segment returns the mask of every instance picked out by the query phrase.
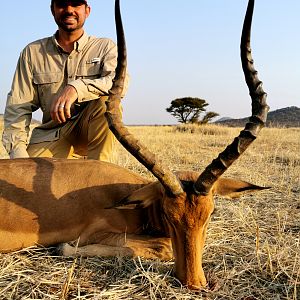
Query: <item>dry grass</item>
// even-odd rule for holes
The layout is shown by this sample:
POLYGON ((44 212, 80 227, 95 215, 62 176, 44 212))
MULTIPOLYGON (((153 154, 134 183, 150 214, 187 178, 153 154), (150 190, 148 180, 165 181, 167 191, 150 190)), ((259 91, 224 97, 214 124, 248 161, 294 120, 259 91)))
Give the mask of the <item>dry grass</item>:
MULTIPOLYGON (((76 259, 55 256, 52 248, 44 249, 32 248, 10 254, 0 254, 0 299, 165 299, 239 299, 243 300, 266 299, 274 300, 279 299, 300 300, 300 129, 279 129, 265 128, 257 140, 240 159, 228 171, 225 176, 238 178, 273 188, 261 193, 247 196, 233 202, 219 198, 216 199, 216 209, 209 227, 208 236, 204 254, 204 269, 209 278, 218 282, 218 289, 214 291, 190 291, 181 286, 172 276, 172 261, 165 263, 150 260, 113 258, 107 259, 97 257, 76 259)), ((239 129, 208 126, 204 128, 146 127, 130 127, 130 131, 138 137, 174 170, 192 169, 201 171, 238 133, 239 129)), ((115 162, 150 178, 149 172, 119 146, 115 154, 115 162)))

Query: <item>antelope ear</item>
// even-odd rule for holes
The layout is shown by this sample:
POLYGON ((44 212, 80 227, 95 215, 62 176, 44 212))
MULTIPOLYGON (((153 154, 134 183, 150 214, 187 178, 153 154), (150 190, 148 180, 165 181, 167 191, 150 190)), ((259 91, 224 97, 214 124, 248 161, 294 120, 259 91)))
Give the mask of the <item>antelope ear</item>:
POLYGON ((156 201, 162 198, 162 187, 160 183, 159 182, 155 182, 147 185, 131 193, 130 195, 116 203, 112 208, 121 209, 134 209, 147 207, 154 203, 156 201))
POLYGON ((245 194, 253 192, 255 192, 266 189, 268 189, 271 187, 263 187, 255 185, 252 184, 244 181, 236 180, 224 178, 221 178, 217 180, 217 181, 214 185, 213 189, 213 193, 222 196, 232 199, 234 198, 238 198, 245 194))

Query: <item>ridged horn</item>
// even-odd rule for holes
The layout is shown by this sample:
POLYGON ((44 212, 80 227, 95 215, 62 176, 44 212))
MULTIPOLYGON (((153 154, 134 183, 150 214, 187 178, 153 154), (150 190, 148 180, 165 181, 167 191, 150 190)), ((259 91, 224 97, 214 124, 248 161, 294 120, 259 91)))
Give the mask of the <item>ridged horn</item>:
POLYGON ((254 67, 251 51, 250 42, 252 18, 254 7, 254 0, 249 0, 244 22, 241 38, 241 43, 240 48, 242 67, 249 90, 252 101, 252 115, 245 127, 229 146, 224 151, 219 154, 217 158, 212 161, 200 175, 194 185, 194 189, 195 193, 204 195, 208 193, 218 178, 231 166, 256 138, 262 128, 265 124, 269 108, 266 102, 266 96, 267 96, 262 87, 262 82, 258 79, 257 72, 254 67))
POLYGON ((183 189, 179 180, 174 173, 173 173, 157 159, 155 155, 151 152, 138 140, 131 134, 123 124, 120 110, 121 92, 122 94, 126 73, 127 61, 127 57, 125 37, 122 22, 120 10, 120 4, 119 0, 115 0, 115 17, 117 37, 118 53, 118 61, 113 85, 109 93, 109 98, 107 102, 107 106, 106 117, 108 121, 109 127, 121 144, 159 180, 169 194, 175 196, 183 193, 183 189))

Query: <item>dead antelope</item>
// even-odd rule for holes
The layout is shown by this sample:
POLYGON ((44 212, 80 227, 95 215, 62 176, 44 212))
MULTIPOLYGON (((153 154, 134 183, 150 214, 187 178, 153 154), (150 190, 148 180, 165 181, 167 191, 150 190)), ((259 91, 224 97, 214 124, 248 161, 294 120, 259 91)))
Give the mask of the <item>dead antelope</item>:
POLYGON ((129 133, 122 123, 118 110, 126 66, 126 47, 120 13, 119 0, 116 0, 116 23, 118 42, 118 64, 114 84, 111 90, 107 111, 107 117, 111 129, 123 145, 145 166, 157 177, 158 181, 151 182, 128 170, 112 164, 95 161, 78 161, 59 159, 45 159, 41 158, 29 159, 1 160, 0 177, 0 251, 8 252, 34 245, 51 245, 62 243, 61 250, 64 255, 141 256, 148 258, 175 259, 175 275, 183 284, 193 288, 205 287, 207 283, 202 267, 202 255, 207 227, 214 208, 213 195, 218 194, 222 196, 237 197, 246 192, 264 189, 246 182, 219 178, 227 169, 246 149, 256 137, 265 122, 268 109, 265 101, 266 96, 253 65, 250 49, 250 30, 254 4, 254 0, 249 0, 241 41, 241 58, 246 80, 252 100, 252 115, 244 130, 234 140, 202 173, 190 172, 173 173, 159 162, 154 156, 129 133), (65 243, 79 239, 78 249, 65 243))

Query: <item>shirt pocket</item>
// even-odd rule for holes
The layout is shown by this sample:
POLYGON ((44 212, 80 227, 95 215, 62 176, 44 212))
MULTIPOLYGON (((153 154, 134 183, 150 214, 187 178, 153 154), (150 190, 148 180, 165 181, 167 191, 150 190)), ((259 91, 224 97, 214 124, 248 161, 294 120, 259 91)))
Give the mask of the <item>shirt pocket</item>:
POLYGON ((61 89, 63 85, 63 74, 60 72, 50 72, 48 73, 37 73, 33 75, 33 82, 37 89, 41 107, 43 111, 47 110, 49 111, 52 100, 59 92, 61 89))
POLYGON ((95 79, 100 78, 101 74, 101 64, 99 63, 86 63, 86 64, 78 66, 76 74, 76 79, 95 79))

